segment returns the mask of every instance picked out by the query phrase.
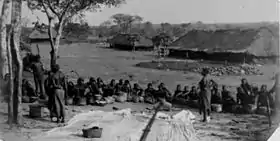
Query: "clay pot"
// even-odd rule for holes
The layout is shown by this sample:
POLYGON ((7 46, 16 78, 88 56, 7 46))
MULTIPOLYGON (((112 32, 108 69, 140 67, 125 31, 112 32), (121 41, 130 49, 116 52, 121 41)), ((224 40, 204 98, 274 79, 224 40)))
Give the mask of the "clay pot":
POLYGON ((94 99, 98 101, 102 99, 102 95, 95 95, 94 97, 96 98, 94 99))
POLYGON ((83 135, 83 137, 88 138, 101 138, 102 134, 103 128, 95 127, 91 127, 93 128, 86 129, 82 129, 83 135))
POLYGON ((253 104, 250 104, 244 107, 244 112, 250 114, 254 113, 256 111, 257 107, 257 106, 253 104))
POLYGON ((140 97, 135 96, 131 98, 133 99, 131 100, 135 103, 138 103, 140 99, 138 98, 140 97))
POLYGON ((88 99, 87 104, 89 105, 90 104, 94 104, 95 102, 95 98, 91 97, 89 98, 88 99))
POLYGON ((211 110, 215 112, 222 112, 222 105, 220 104, 211 104, 211 110))
POLYGON ((77 105, 82 106, 88 105, 87 104, 86 98, 83 97, 79 99, 77 105))
POLYGON ((30 98, 27 96, 23 96, 22 99, 22 103, 29 103, 30 102, 30 98))
POLYGON ((66 105, 73 105, 73 98, 70 97, 66 99, 66 105))

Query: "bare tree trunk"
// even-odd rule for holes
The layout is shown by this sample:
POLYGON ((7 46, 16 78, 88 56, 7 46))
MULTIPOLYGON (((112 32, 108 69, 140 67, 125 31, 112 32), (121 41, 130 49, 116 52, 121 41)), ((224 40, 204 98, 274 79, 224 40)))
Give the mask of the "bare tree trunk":
POLYGON ((8 73, 9 70, 8 65, 8 61, 7 54, 8 56, 7 49, 7 45, 6 41, 7 37, 7 29, 6 25, 8 22, 9 8, 10 0, 4 0, 3 2, 2 11, 0 17, 0 35, 1 48, 0 49, 1 53, 0 68, 1 66, 0 72, 0 76, 3 81, 4 75, 8 73))
POLYGON ((13 71, 13 65, 11 49, 11 35, 10 37, 11 33, 11 28, 9 32, 8 31, 7 47, 6 45, 7 49, 8 63, 9 74, 8 83, 9 88, 8 91, 9 95, 8 106, 8 122, 11 127, 13 123, 13 115, 14 113, 13 108, 14 110, 13 106, 14 100, 13 101, 14 97, 14 84, 13 80, 14 76, 13 71))
POLYGON ((21 125, 22 123, 22 113, 21 109, 22 89, 22 73, 23 69, 22 60, 20 53, 20 48, 19 50, 20 43, 21 23, 22 4, 22 0, 13 0, 12 3, 12 28, 13 30, 11 38, 12 40, 11 46, 12 48, 12 56, 15 62, 16 67, 14 85, 15 86, 14 93, 14 105, 13 109, 14 113, 13 122, 16 124, 21 125))
POLYGON ((51 44, 51 48, 50 57, 51 57, 50 66, 51 68, 51 66, 56 64, 58 53, 59 49, 60 39, 62 35, 63 25, 64 19, 61 19, 58 26, 57 30, 57 34, 54 41, 53 40, 52 29, 51 24, 52 26, 51 22, 52 24, 52 19, 49 19, 49 28, 48 30, 51 44))

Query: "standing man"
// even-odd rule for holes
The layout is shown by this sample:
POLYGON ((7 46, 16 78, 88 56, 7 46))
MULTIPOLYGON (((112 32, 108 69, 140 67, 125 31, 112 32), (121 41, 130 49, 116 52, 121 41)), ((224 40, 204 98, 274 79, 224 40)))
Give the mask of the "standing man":
POLYGON ((274 77, 275 81, 274 86, 272 88, 269 92, 270 94, 275 93, 274 108, 275 109, 279 109, 280 107, 280 99, 279 94, 278 94, 280 89, 279 78, 280 74, 278 73, 280 72, 276 73, 275 78, 274 77))
POLYGON ((47 96, 45 95, 44 82, 44 68, 42 63, 40 59, 41 59, 39 55, 37 55, 36 57, 35 55, 34 62, 32 64, 31 68, 33 72, 35 86, 35 90, 38 96, 39 94, 40 96, 40 98, 43 99, 47 99, 47 96))
POLYGON ((53 121, 53 117, 56 117, 57 119, 57 123, 62 122, 60 123, 64 123, 65 121, 65 104, 64 106, 65 100, 65 92, 67 92, 67 81, 65 76, 60 70, 60 68, 58 64, 52 66, 50 75, 49 76, 49 82, 50 82, 48 87, 50 88, 51 92, 49 97, 49 101, 48 106, 50 111, 50 115, 51 121, 53 121))
POLYGON ((210 120, 211 104, 211 85, 210 81, 208 77, 209 71, 207 68, 204 68, 201 73, 202 77, 201 81, 199 82, 200 92, 200 101, 199 99, 200 107, 200 112, 202 109, 203 115, 203 122, 209 122, 210 120))

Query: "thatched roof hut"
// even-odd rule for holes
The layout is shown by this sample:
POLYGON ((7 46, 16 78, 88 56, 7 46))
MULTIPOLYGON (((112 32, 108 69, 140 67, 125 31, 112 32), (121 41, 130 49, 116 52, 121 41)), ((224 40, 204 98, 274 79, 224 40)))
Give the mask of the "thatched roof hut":
POLYGON ((138 48, 153 48, 153 44, 152 39, 150 39, 142 35, 136 34, 118 34, 112 38, 108 40, 108 42, 111 46, 112 47, 116 48, 123 49, 131 50, 132 49, 132 45, 130 40, 129 42, 129 37, 132 36, 138 36, 138 40, 135 43, 136 50, 138 48))
MULTIPOLYGON (((29 34, 29 38, 32 44, 32 42, 40 42, 49 41, 49 39, 48 30, 46 29, 35 29, 29 34)), ((52 28, 52 29, 51 31, 54 38, 57 36, 57 32, 52 28)))
MULTIPOLYGON (((211 54, 217 57, 216 60, 219 60, 217 54, 227 54, 227 60, 230 60, 235 57, 231 55, 231 59, 228 54, 247 54, 247 56, 262 57, 272 57, 279 56, 279 41, 278 36, 273 33, 270 29, 263 27, 256 29, 247 29, 243 30, 237 29, 223 30, 209 31, 193 30, 189 32, 185 35, 173 42, 170 46, 170 56, 175 57, 181 56, 187 52, 197 53, 199 52, 204 54, 202 59, 206 58, 210 59, 212 58, 208 56, 211 54)), ((225 59, 224 57, 220 57, 221 61, 225 59)), ((244 59, 241 57, 242 61, 244 59)))

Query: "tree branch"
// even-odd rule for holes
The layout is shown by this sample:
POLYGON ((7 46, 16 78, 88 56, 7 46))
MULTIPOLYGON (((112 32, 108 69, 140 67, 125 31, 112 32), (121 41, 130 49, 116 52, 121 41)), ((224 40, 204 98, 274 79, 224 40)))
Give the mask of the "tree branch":
POLYGON ((52 32, 52 27, 51 26, 52 22, 52 18, 50 18, 48 19, 49 23, 48 29, 48 33, 50 40, 50 42, 52 50, 54 49, 54 44, 52 32))
POLYGON ((58 17, 59 17, 59 15, 52 6, 50 0, 47 0, 48 4, 49 7, 52 12, 58 17))
POLYGON ((47 7, 46 6, 43 2, 42 0, 41 3, 45 11, 48 18, 52 18, 52 17, 48 11, 47 7))
POLYGON ((75 0, 71 0, 66 6, 64 10, 59 18, 60 21, 62 21, 64 17, 70 6, 74 1, 75 0))

